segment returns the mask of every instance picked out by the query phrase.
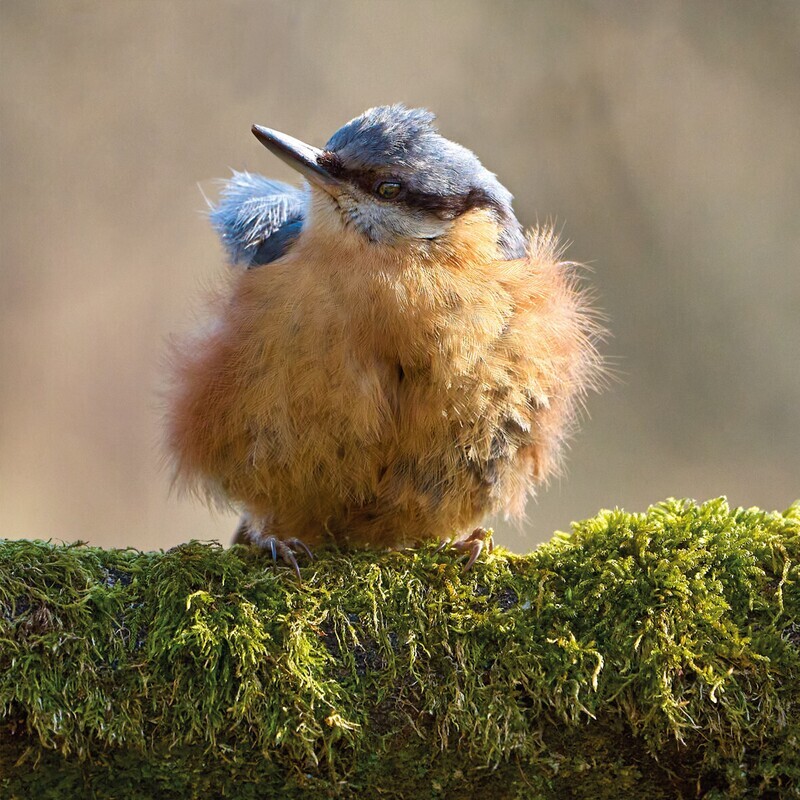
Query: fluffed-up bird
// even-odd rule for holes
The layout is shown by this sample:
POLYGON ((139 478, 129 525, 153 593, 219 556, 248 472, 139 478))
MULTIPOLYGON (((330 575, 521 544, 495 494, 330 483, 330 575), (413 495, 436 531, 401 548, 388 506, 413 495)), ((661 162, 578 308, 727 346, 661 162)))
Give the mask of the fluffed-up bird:
POLYGON ((485 535, 476 525, 495 511, 520 516, 533 489, 557 469, 564 439, 572 431, 578 407, 601 373, 594 316, 551 230, 537 230, 525 237, 512 208, 512 195, 471 151, 439 135, 429 111, 395 105, 372 108, 337 131, 322 150, 265 127, 252 126, 258 141, 307 179, 302 189, 246 173, 234 173, 211 216, 235 268, 211 304, 209 324, 172 348, 173 387, 168 401, 167 436, 177 482, 244 513, 234 541, 257 543, 297 569, 295 553, 328 541, 346 547, 398 548, 433 540, 452 540, 475 561, 485 535))

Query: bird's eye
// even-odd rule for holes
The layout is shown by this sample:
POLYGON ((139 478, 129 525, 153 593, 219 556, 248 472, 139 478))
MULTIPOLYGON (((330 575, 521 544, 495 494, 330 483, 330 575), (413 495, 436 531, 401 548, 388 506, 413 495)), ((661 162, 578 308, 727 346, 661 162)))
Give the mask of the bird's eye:
POLYGON ((382 181, 377 184, 375 191, 376 194, 383 199, 388 200, 396 198, 399 194, 402 187, 400 181, 382 181))

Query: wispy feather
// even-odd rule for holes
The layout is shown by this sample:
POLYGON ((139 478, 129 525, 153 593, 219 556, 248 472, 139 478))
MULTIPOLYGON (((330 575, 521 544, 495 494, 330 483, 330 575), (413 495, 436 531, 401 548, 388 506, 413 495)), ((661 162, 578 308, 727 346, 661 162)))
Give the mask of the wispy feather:
POLYGON ((234 171, 231 178, 223 182, 219 203, 211 209, 210 218, 222 241, 233 264, 243 264, 250 267, 268 263, 280 257, 300 232, 306 209, 307 193, 302 189, 252 173, 234 171))

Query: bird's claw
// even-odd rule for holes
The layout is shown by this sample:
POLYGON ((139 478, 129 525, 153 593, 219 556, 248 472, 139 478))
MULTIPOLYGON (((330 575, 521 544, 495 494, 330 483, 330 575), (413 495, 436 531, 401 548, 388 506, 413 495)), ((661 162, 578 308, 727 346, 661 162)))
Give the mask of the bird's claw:
POLYGON ((296 552, 303 551, 310 560, 314 559, 313 553, 307 545, 298 538, 280 539, 273 535, 263 533, 250 529, 246 535, 247 542, 261 549, 270 552, 273 561, 276 565, 279 559, 288 566, 292 567, 298 579, 301 580, 300 568, 296 556, 296 552))
POLYGON ((493 533, 492 529, 488 529, 480 527, 474 529, 470 535, 464 539, 453 541, 449 539, 442 542, 436 550, 436 552, 440 552, 447 548, 457 550, 460 554, 469 553, 469 557, 466 563, 462 569, 462 573, 467 572, 474 564, 485 548, 490 554, 494 548, 492 537, 493 533))

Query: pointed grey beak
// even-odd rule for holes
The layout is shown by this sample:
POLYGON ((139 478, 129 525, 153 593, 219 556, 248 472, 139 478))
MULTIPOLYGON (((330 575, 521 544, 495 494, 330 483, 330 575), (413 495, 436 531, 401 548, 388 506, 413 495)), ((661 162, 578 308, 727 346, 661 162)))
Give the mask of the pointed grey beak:
POLYGON ((337 196, 341 191, 342 182, 333 176, 322 167, 319 162, 320 157, 324 155, 324 151, 314 147, 286 134, 254 124, 251 129, 256 138, 271 152, 310 181, 332 195, 337 196))

